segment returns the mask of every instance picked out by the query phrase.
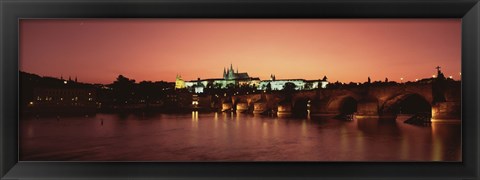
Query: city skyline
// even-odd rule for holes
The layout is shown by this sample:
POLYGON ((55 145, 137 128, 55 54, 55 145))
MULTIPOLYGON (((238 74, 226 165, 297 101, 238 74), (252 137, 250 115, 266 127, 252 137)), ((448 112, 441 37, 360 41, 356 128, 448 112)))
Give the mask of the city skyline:
POLYGON ((123 20, 97 19, 93 20, 79 19, 67 19, 63 20, 20 20, 20 70, 44 76, 59 77, 78 77, 80 82, 109 84, 120 74, 138 81, 161 81, 174 82, 176 75, 180 75, 186 80, 221 78, 223 68, 232 64, 242 72, 247 72, 250 76, 268 80, 270 74, 275 74, 278 79, 300 79, 315 80, 327 76, 330 82, 365 82, 368 76, 373 81, 382 81, 386 78, 392 81, 413 81, 434 76, 436 65, 440 66, 447 77, 452 75, 455 80, 460 79, 461 66, 460 41, 460 19, 437 19, 355 20, 351 19, 339 20, 328 19, 314 20, 219 20, 210 19, 194 20, 189 19, 123 20))
MULTIPOLYGON (((146 82, 158 82, 175 83, 178 78, 182 79, 186 82, 196 82, 200 79, 189 79, 185 80, 181 75, 177 73, 176 80, 169 81, 171 80, 139 80, 126 76, 119 74, 109 82, 104 83, 100 83, 90 82, 79 80, 77 76, 65 76, 61 75, 58 77, 54 76, 50 76, 23 71, 19 71, 24 73, 36 75, 40 77, 47 78, 53 78, 61 80, 79 82, 77 83, 95 84, 99 84, 106 85, 111 84, 115 82, 119 76, 130 79, 135 81, 135 83, 139 83, 143 81, 146 82)), ((403 77, 398 80, 392 79, 387 78, 382 80, 372 80, 369 76, 363 81, 348 81, 350 82, 342 81, 329 81, 327 75, 323 76, 327 78, 327 82, 333 83, 337 82, 346 84, 351 83, 366 83, 370 81, 373 82, 395 82, 399 83, 410 82, 415 82, 421 80, 432 78, 436 78, 438 74, 432 74, 432 76, 426 77, 422 77, 412 80, 405 80, 403 77)), ((285 79, 276 79, 277 81, 288 80, 295 80, 318 81, 322 81, 323 77, 322 78, 314 79, 295 78, 285 79)), ((223 77, 208 77, 204 78, 199 80, 204 80, 223 79, 223 77)), ((447 75, 446 78, 452 79, 458 81, 462 78, 456 79, 447 75)), ((259 78, 262 81, 270 81, 272 77, 263 79, 259 78)), ((275 73, 270 75, 275 76, 275 73)), ((256 78, 255 76, 251 78, 256 78)), ((236 73, 236 69, 235 70, 236 73)))

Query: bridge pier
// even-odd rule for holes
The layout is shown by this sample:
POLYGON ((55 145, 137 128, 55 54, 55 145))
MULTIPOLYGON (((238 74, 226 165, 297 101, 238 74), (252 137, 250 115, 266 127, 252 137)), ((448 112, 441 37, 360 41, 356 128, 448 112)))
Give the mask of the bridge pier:
POLYGON ((279 104, 277 110, 277 116, 282 117, 284 117, 292 115, 292 106, 289 104, 279 104))
POLYGON ((239 102, 238 104, 237 102, 236 108, 236 112, 239 113, 243 113, 248 111, 248 105, 247 103, 239 102))
POLYGON ((432 119, 461 119, 461 103, 459 102, 440 102, 432 106, 432 119))
POLYGON ((232 111, 233 110, 233 106, 232 103, 222 103, 222 112, 232 111))
POLYGON ((253 113, 256 114, 260 114, 264 113, 268 110, 267 103, 265 102, 256 102, 258 103, 254 103, 254 109, 253 113))
POLYGON ((359 119, 372 118, 380 118, 380 116, 378 110, 378 103, 376 102, 358 102, 357 107, 357 111, 355 114, 355 118, 359 119))

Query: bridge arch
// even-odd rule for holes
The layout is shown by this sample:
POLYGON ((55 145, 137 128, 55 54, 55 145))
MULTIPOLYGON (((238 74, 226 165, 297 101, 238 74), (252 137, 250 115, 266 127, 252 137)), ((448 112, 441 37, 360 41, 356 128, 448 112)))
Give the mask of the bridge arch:
POLYGON ((382 112, 384 114, 408 114, 427 113, 431 114, 432 108, 432 104, 423 96, 417 93, 407 92, 405 93, 397 94, 385 101, 383 105, 382 112))
POLYGON ((311 105, 312 101, 312 99, 308 98, 297 98, 293 103, 292 111, 295 116, 299 116, 304 117, 302 116, 307 116, 310 110, 311 105))
POLYGON ((332 98, 328 103, 327 107, 327 111, 332 112, 339 114, 352 114, 356 112, 357 112, 357 107, 359 100, 359 98, 351 95, 342 95, 344 96, 340 96, 332 98))
POLYGON ((352 97, 350 96, 346 96, 348 97, 343 98, 340 104, 339 108, 340 114, 352 114, 356 112, 357 112, 357 107, 358 101, 352 97))

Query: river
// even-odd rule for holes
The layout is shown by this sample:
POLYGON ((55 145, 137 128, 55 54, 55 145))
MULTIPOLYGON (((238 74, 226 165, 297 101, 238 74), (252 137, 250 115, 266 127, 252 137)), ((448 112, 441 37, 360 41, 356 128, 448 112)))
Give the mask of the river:
POLYGON ((372 119, 357 119, 346 121, 322 117, 300 118, 286 118, 229 113, 203 113, 193 112, 185 114, 97 114, 93 116, 69 117, 22 117, 20 123, 20 161, 27 161, 461 161, 461 125, 460 121, 448 122, 435 122, 428 126, 419 126, 402 123, 406 119, 401 117, 391 121, 372 119))

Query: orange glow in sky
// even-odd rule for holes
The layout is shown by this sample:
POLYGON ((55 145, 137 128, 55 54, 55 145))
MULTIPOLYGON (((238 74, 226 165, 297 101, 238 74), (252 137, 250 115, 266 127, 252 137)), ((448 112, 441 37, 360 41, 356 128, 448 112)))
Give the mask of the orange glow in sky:
POLYGON ((386 79, 399 82, 402 77, 404 82, 430 77, 436 73, 436 65, 441 66, 445 75, 458 79, 461 68, 461 19, 307 19, 302 20, 286 19, 74 19, 52 20, 31 19, 20 21, 20 70, 44 76, 71 78, 77 77, 80 82, 97 83, 112 83, 119 74, 140 81, 174 81, 178 73, 186 80, 190 80, 222 77, 224 67, 229 67, 231 62, 241 72, 248 72, 250 76, 268 80, 271 74, 275 74, 277 79, 291 78, 312 80, 322 78, 325 74, 331 82, 366 82, 369 75, 373 81, 386 79))

